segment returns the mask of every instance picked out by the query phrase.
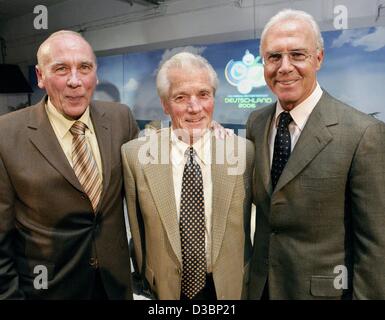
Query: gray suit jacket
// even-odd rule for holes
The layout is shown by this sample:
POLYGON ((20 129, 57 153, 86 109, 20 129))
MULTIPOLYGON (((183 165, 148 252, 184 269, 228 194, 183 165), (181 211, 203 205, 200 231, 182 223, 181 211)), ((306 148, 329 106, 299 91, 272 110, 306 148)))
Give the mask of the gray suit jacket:
POLYGON ((138 128, 128 107, 116 103, 92 102, 90 108, 90 114, 95 130, 101 155, 103 170, 103 190, 97 210, 95 214, 88 198, 85 194, 56 137, 45 111, 43 99, 39 104, 0 117, 0 298, 59 299, 90 299, 97 267, 100 271, 102 280, 109 298, 114 299, 131 299, 130 264, 123 209, 123 184, 120 151, 121 145, 137 135, 138 128), (36 276, 33 269, 39 265, 46 266, 48 273, 48 289, 35 290, 33 283, 36 276))
MULTIPOLYGON (((143 270, 144 275, 155 297, 159 299, 180 299, 182 260, 179 226, 177 221, 175 197, 171 164, 169 160, 170 140, 170 129, 164 129, 149 137, 130 141, 122 147, 124 178, 129 219, 130 226, 134 244, 134 249, 139 271, 143 270), (144 157, 157 163, 142 163, 139 159, 144 157)), ((212 254, 213 276, 218 299, 241 299, 243 284, 243 278, 251 250, 250 233, 251 184, 251 177, 254 155, 252 143, 236 136, 234 141, 247 146, 239 156, 245 166, 236 167, 230 164, 233 152, 231 148, 226 149, 227 155, 223 164, 215 164, 214 160, 218 154, 224 152, 223 145, 212 137, 212 177, 213 189, 212 218, 212 254), (229 176, 229 170, 233 170, 233 174, 229 176)))
POLYGON ((256 227, 249 285, 249 299, 260 299, 267 278, 271 299, 325 299, 358 298, 385 299, 385 124, 342 103, 324 92, 319 102, 311 114, 274 191, 271 186, 268 138, 270 124, 275 112, 275 104, 254 112, 250 115, 247 125, 247 136, 255 143, 256 155, 253 190, 254 202, 256 206, 256 227), (340 265, 347 268, 342 274, 340 265), (340 279, 345 275, 344 282, 340 279))

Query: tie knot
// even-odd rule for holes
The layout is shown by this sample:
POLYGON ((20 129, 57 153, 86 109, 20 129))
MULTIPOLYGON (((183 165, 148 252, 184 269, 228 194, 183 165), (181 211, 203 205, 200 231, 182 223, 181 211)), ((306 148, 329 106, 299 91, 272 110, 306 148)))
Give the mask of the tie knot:
POLYGON ((189 147, 186 151, 187 154, 191 162, 192 161, 195 159, 196 153, 193 147, 189 147))
POLYGON ((289 112, 282 112, 280 115, 278 126, 279 127, 287 128, 291 121, 293 120, 289 112))
POLYGON ((71 126, 70 131, 73 136, 84 135, 87 127, 83 122, 79 121, 75 121, 75 123, 71 126))

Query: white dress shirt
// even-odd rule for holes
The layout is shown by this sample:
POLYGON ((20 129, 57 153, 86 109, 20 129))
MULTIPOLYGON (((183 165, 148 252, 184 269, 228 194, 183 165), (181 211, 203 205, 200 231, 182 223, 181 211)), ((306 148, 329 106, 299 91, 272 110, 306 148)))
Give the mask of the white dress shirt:
MULTIPOLYGON (((205 218, 205 246, 206 250, 207 272, 212 273, 211 256, 212 247, 211 243, 212 235, 211 229, 212 221, 212 188, 211 165, 211 134, 209 130, 199 140, 192 145, 196 153, 196 161, 200 166, 202 174, 204 196, 205 218)), ((177 219, 179 224, 180 214, 180 206, 182 186, 182 182, 184 167, 187 160, 186 151, 191 145, 185 143, 177 137, 172 129, 171 136, 171 159, 175 197, 177 212, 177 219)))
MULTIPOLYGON (((289 112, 293 120, 289 125, 289 130, 291 137, 291 150, 292 152, 306 124, 311 113, 321 97, 323 92, 317 81, 317 86, 309 97, 295 107, 289 112)), ((272 120, 270 127, 269 141, 270 161, 270 167, 271 169, 273 158, 275 137, 277 132, 277 128, 279 121, 279 117, 281 113, 285 111, 278 100, 276 106, 276 110, 275 115, 272 120)))

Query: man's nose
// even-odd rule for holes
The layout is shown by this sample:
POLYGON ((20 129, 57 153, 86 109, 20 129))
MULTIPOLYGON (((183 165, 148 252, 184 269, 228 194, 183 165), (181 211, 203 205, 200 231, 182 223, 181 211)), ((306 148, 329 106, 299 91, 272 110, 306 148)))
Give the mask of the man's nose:
POLYGON ((290 58, 288 54, 283 54, 282 57, 281 63, 279 67, 279 72, 284 73, 286 73, 292 71, 294 67, 290 60, 290 58))
POLYGON ((201 111, 202 107, 200 102, 198 98, 194 96, 193 95, 190 99, 189 106, 188 105, 190 112, 197 113, 201 111))
POLYGON ((77 70, 72 70, 70 75, 67 81, 67 85, 71 87, 77 87, 81 85, 81 82, 78 76, 77 70))

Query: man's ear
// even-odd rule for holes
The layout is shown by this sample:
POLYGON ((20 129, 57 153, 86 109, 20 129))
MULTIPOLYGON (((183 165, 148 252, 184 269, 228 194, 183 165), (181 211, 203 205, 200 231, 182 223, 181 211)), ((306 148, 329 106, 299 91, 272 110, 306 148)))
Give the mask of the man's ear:
POLYGON ((169 109, 168 103, 165 98, 161 98, 161 103, 164 113, 168 115, 170 114, 169 109))
POLYGON ((38 65, 36 65, 35 68, 35 70, 38 82, 38 85, 40 89, 44 89, 45 88, 43 78, 44 76, 42 71, 38 65))
POLYGON ((319 49, 318 51, 317 49, 317 57, 316 55, 317 60, 317 64, 316 69, 317 71, 320 70, 321 67, 324 59, 324 51, 323 49, 319 49))

